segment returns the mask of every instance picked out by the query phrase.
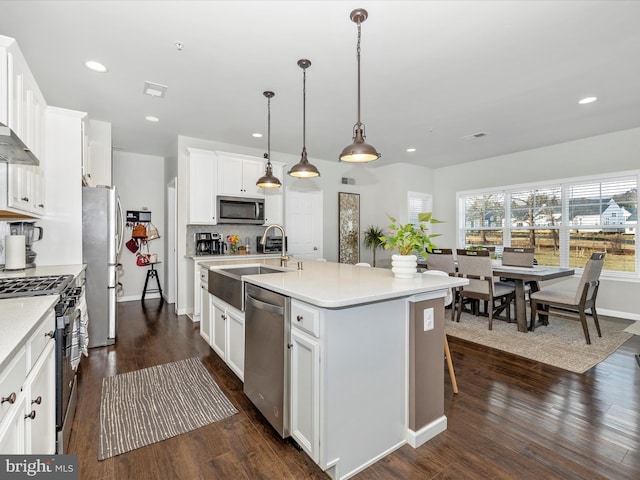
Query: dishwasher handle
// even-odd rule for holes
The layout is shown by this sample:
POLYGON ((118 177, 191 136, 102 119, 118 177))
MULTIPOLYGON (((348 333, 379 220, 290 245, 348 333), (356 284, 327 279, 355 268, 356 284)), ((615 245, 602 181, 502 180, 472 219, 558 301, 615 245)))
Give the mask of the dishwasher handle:
POLYGON ((284 315, 284 307, 279 306, 264 302, 255 298, 248 294, 246 296, 247 301, 253 305, 257 309, 266 311, 280 315, 284 315))

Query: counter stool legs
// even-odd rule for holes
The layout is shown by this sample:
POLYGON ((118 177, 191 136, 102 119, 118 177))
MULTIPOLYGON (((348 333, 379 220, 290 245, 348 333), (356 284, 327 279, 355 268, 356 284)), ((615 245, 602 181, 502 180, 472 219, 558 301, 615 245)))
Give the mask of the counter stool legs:
POLYGON ((445 353, 448 369, 450 376, 452 385, 453 393, 456 394, 458 393, 457 383, 453 366, 447 337, 445 332, 444 339, 444 345, 445 353))
POLYGON ((149 269, 146 276, 144 287, 141 300, 144 301, 145 297, 147 293, 151 293, 160 292, 160 297, 162 300, 162 291, 159 280, 158 272, 155 268, 155 264, 150 264, 149 269), (147 289, 150 278, 155 278, 157 285, 157 289, 147 289))

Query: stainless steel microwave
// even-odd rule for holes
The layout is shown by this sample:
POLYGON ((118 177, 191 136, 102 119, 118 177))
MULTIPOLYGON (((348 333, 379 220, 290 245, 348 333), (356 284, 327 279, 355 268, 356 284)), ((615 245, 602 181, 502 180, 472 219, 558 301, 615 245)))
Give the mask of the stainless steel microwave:
POLYGON ((234 197, 228 196, 217 196, 217 206, 218 224, 226 223, 227 224, 256 224, 260 225, 264 224, 264 199, 234 197))

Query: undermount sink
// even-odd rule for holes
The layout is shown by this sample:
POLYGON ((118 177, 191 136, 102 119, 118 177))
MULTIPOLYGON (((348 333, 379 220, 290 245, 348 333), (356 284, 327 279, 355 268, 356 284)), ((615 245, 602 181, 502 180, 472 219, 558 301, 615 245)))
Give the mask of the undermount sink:
POLYGON ((244 286, 243 276, 252 275, 260 275, 286 272, 291 270, 287 269, 264 265, 242 265, 240 266, 226 267, 209 270, 208 277, 208 289, 209 293, 231 305, 243 312, 244 286))

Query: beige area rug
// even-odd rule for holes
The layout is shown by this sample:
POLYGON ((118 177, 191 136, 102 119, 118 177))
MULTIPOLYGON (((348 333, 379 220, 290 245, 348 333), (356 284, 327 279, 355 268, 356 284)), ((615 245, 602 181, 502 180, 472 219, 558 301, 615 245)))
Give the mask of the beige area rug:
POLYGON ((198 358, 190 358, 185 360, 169 363, 109 377, 103 379, 100 415, 100 435, 98 461, 182 434, 223 419, 238 412, 220 389, 204 366, 198 358))
POLYGON ((468 313, 463 313, 459 323, 450 321, 450 311, 446 311, 445 330, 448 335, 501 350, 577 373, 583 373, 604 360, 633 335, 623 330, 626 324, 600 319, 602 338, 598 337, 593 321, 589 316, 588 323, 592 344, 587 346, 580 322, 550 317, 548 326, 539 326, 532 332, 522 333, 517 331, 517 323, 509 324, 500 320, 493 320, 493 330, 488 331, 488 318, 474 316, 468 313))
POLYGON ((640 335, 640 321, 635 321, 622 331, 636 335, 640 335))

